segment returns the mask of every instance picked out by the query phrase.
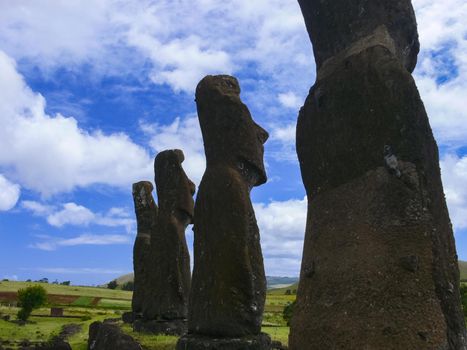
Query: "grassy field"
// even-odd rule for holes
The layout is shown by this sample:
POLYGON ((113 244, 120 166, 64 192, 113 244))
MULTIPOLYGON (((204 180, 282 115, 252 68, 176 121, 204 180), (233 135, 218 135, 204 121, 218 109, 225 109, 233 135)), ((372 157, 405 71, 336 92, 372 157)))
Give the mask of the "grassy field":
POLYGON ((95 287, 67 286, 55 284, 27 282, 2 281, 0 284, 0 292, 16 292, 18 289, 27 287, 33 285, 42 285, 46 289, 48 294, 58 294, 76 296, 97 297, 111 299, 120 299, 131 300, 132 296, 132 291, 113 290, 105 288, 95 287))
MULTIPOLYGON (((8 304, 7 299, 11 300, 19 289, 38 284, 42 285, 50 295, 54 295, 48 307, 35 310, 28 323, 22 327, 13 322, 0 319, 0 341, 9 341, 8 347, 14 348, 22 341, 26 339, 33 342, 47 340, 61 332, 63 327, 70 324, 81 326, 79 331, 68 338, 73 350, 83 350, 87 349, 88 328, 91 323, 98 320, 102 321, 107 318, 119 318, 124 311, 130 310, 132 292, 94 287, 67 286, 43 283, 3 281, 0 284, 0 302, 8 304), (43 317, 50 315, 50 306, 58 306, 63 307, 66 318, 43 317)), ((295 289, 295 286, 268 291, 263 324, 263 332, 270 334, 273 339, 287 344, 289 330, 282 316, 282 311, 287 304, 295 300, 295 295, 285 295, 287 289, 295 289)), ((122 329, 140 342, 146 350, 170 350, 174 349, 178 337, 166 336, 157 336, 133 332, 130 326, 122 324, 122 329)), ((10 320, 15 320, 19 308, 12 306, 0 306, 0 316, 10 315, 10 320)))

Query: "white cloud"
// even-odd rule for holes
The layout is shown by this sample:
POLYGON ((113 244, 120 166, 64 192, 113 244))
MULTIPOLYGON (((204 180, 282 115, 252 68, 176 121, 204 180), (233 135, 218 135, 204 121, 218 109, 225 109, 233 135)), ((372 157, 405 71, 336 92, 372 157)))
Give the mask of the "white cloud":
POLYGON ((279 161, 286 161, 290 162, 297 163, 297 157, 295 145, 296 127, 296 122, 292 122, 288 124, 275 124, 271 125, 270 130, 271 130, 269 143, 270 141, 272 144, 267 145, 268 149, 268 154, 274 158, 279 161))
POLYGON ((199 184, 205 169, 205 159, 203 142, 200 128, 198 120, 196 116, 191 116, 184 118, 176 118, 173 123, 168 125, 148 124, 141 123, 142 129, 150 139, 149 143, 151 147, 156 153, 168 149, 179 149, 183 150, 185 156, 185 160, 182 165, 189 178, 197 184, 199 184))
POLYGON ((456 155, 448 154, 441 160, 441 165, 443 184, 452 223, 455 229, 463 229, 467 228, 467 156, 461 157, 457 157, 456 155))
MULTIPOLYGON (((108 26, 111 9, 118 6, 117 2, 110 0, 103 0, 93 1, 92 5, 79 1, 35 1, 29 2, 21 0, 19 1, 0 1, 0 46, 16 59, 27 59, 32 60, 42 69, 47 71, 59 67, 73 68, 73 66, 91 62, 103 69, 109 68, 108 64, 104 66, 101 58, 105 55, 109 47, 115 46, 122 37, 118 34, 119 29, 116 25, 108 26)), ((107 60, 112 60, 112 56, 107 56, 107 60)))
POLYGON ((69 247, 85 245, 110 245, 127 244, 131 244, 131 236, 126 234, 122 235, 101 235, 87 234, 83 234, 76 237, 68 238, 45 236, 37 236, 41 241, 34 243, 29 247, 34 248, 41 250, 52 251, 64 247, 69 247))
POLYGON ((437 85, 434 78, 423 76, 417 77, 417 84, 426 107, 430 122, 437 140, 441 144, 457 147, 466 144, 467 136, 467 110, 465 107, 465 96, 467 96, 467 75, 455 79, 447 84, 437 85))
POLYGON ((26 85, 22 76, 16 71, 15 64, 7 55, 0 51, 0 121, 0 166, 11 168, 13 177, 22 186, 39 192, 46 197, 61 192, 70 191, 77 187, 84 187, 94 184, 104 184, 130 188, 131 183, 143 178, 151 177, 152 162, 146 150, 132 142, 128 136, 122 133, 106 135, 98 130, 90 133, 80 128, 74 118, 60 115, 50 116, 45 113, 45 100, 40 94, 36 94, 26 85))
POLYGON ((30 211, 35 215, 45 217, 48 223, 52 226, 60 228, 67 225, 82 226, 97 225, 109 227, 125 227, 128 234, 135 227, 135 220, 127 210, 123 208, 111 208, 106 214, 96 213, 85 207, 72 202, 63 204, 59 209, 55 206, 47 205, 33 201, 24 201, 21 203, 22 207, 30 211))
POLYGON ((413 4, 416 11, 417 21, 419 29, 419 33, 422 49, 433 49, 449 40, 452 40, 463 44, 466 26, 467 26, 464 19, 467 14, 467 4, 462 0, 445 0, 441 2, 433 0, 413 0, 413 4))
POLYGON ((414 6, 416 10, 421 46, 418 65, 415 76, 422 98, 425 103, 427 110, 436 138, 442 144, 456 147, 464 145, 467 138, 467 112, 465 106, 465 96, 467 96, 467 40, 464 39, 467 32, 467 23, 465 19, 467 15, 467 3, 462 0, 448 0, 444 1, 424 0, 414 0, 414 6))
POLYGON ((54 211, 54 207, 49 205, 47 205, 34 201, 29 200, 25 200, 21 202, 21 206, 26 209, 30 211, 35 215, 40 216, 45 216, 49 215, 54 211))
POLYGON ((100 0, 92 6, 78 1, 29 3, 17 2, 0 5, 0 47, 17 59, 29 62, 44 71, 65 67, 72 69, 81 64, 88 64, 100 74, 128 74, 135 70, 138 75, 145 64, 150 63, 149 76, 155 83, 168 84, 176 91, 182 90, 191 93, 202 76, 215 73, 229 73, 242 70, 243 66, 253 63, 261 72, 276 73, 271 78, 284 85, 291 85, 281 78, 292 75, 296 78, 301 78, 303 73, 294 73, 296 67, 312 67, 311 46, 308 41, 298 4, 285 0, 258 0, 254 2, 243 0, 225 2, 202 0, 189 1, 185 0, 174 2, 170 0, 144 0, 126 1, 100 0), (275 67, 282 65, 280 72, 275 67))
POLYGON ((285 107, 293 109, 296 109, 298 114, 298 108, 299 108, 303 105, 304 101, 303 99, 298 96, 293 92, 289 91, 291 92, 283 93, 278 94, 278 98, 281 104, 285 107))
POLYGON ((86 226, 95 219, 95 214, 87 208, 77 204, 73 203, 67 203, 63 205, 63 209, 59 211, 48 216, 47 220, 50 225, 57 227, 61 227, 68 224, 71 225, 82 225, 86 226))
POLYGON ((267 204, 259 203, 254 204, 255 213, 260 231, 262 248, 265 261, 265 267, 268 275, 288 275, 299 276, 305 230, 307 211, 307 200, 305 196, 304 200, 273 201, 267 204))
POLYGON ((160 84, 169 84, 176 92, 183 91, 193 93, 195 85, 207 74, 222 73, 227 74, 232 72, 233 66, 228 55, 224 51, 211 49, 202 47, 207 46, 201 38, 193 35, 183 39, 174 39, 164 45, 155 38, 150 36, 145 33, 132 33, 130 43, 142 50, 152 59, 156 67, 152 71, 150 77, 153 82, 160 84))
POLYGON ((11 182, 6 178, 0 174, 0 211, 7 211, 13 208, 16 204, 20 196, 20 186, 11 182))

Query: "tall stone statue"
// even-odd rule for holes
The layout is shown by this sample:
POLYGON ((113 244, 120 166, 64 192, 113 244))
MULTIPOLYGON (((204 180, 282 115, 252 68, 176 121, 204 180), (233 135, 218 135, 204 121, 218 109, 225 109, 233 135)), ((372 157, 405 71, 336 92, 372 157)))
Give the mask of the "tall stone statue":
POLYGON ((134 326, 135 330, 155 333, 180 334, 186 332, 186 322, 188 309, 188 299, 191 281, 190 260, 188 249, 185 237, 185 229, 192 222, 194 207, 193 195, 195 191, 195 186, 186 175, 181 165, 184 160, 184 156, 182 150, 169 150, 158 153, 155 160, 155 180, 159 207, 150 241, 150 256, 148 260, 149 275, 142 309, 143 319, 135 321, 134 326))
POLYGON ((134 245, 133 252, 134 282, 134 288, 132 300, 132 306, 133 318, 139 318, 142 316, 143 308, 148 292, 151 288, 150 281, 151 264, 150 260, 151 250, 151 236, 154 232, 154 229, 157 216, 157 206, 154 201, 152 194, 153 186, 149 181, 143 181, 133 184, 132 192, 137 222, 137 234, 134 245))
POLYGON ((419 46, 415 18, 410 0, 356 0, 351 2, 347 0, 299 0, 313 47, 317 64, 317 79, 299 114, 297 129, 297 149, 303 181, 308 195, 308 215, 300 281, 289 341, 291 350, 352 349, 466 349, 466 335, 459 294, 459 275, 454 240, 441 182, 437 148, 424 107, 411 74, 415 66, 419 46))
POLYGON ((268 137, 268 133, 254 122, 247 107, 240 99, 240 88, 237 80, 229 75, 206 76, 198 85, 196 91, 196 100, 199 119, 204 142, 207 166, 199 188, 195 208, 194 243, 194 268, 189 307, 189 334, 180 339, 176 349, 269 349, 270 338, 261 333, 262 314, 264 309, 266 286, 266 282, 258 228, 250 197, 251 188, 265 183, 267 179, 263 162, 263 145, 268 137))

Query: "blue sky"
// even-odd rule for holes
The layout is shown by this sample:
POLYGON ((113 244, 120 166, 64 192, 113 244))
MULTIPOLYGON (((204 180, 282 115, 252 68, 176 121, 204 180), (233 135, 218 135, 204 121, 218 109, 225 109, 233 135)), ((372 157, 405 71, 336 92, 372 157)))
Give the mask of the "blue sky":
MULTIPOLYGON (((306 200, 294 148, 296 116, 315 77, 315 68, 311 47, 298 5, 294 0, 244 0, 226 1, 204 0, 110 1, 0 1, 0 278, 70 280, 76 284, 99 284, 132 270, 132 245, 136 233, 130 184, 140 180, 153 180, 152 160, 156 153, 167 148, 182 148, 187 156, 183 166, 188 174, 198 185, 204 170, 204 156, 194 100, 194 87, 205 74, 228 73, 238 77, 242 90, 242 98, 249 107, 255 120, 271 133, 265 153, 269 182, 253 191, 252 196, 260 229, 267 274, 297 276, 299 271, 306 213, 306 200)), ((440 148, 443 178, 460 257, 467 260, 467 31, 467 4, 462 0, 414 0, 422 48, 415 76, 440 148)), ((193 236, 189 227, 187 237, 190 247, 193 236)))

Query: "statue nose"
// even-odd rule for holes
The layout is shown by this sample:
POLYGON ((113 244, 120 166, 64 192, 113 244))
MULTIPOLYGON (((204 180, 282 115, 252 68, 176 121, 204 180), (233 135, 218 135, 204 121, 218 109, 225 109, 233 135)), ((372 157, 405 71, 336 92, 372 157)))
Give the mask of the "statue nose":
POLYGON ((257 136, 260 142, 263 144, 266 142, 269 137, 269 136, 268 132, 258 125, 257 126, 257 130, 258 128, 257 135, 257 136))
POLYGON ((196 190, 196 186, 192 181, 188 180, 189 182, 189 189, 192 196, 194 195, 196 190))

